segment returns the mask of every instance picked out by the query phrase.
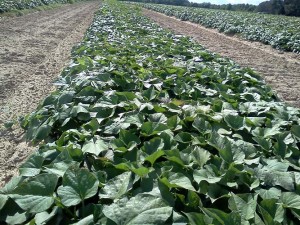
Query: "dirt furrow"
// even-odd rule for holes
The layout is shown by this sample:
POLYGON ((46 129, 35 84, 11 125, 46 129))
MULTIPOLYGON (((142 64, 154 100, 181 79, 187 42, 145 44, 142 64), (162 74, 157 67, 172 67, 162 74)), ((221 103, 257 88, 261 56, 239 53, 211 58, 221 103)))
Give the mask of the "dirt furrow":
POLYGON ((240 39, 237 37, 232 37, 219 33, 215 30, 205 28, 199 25, 189 22, 183 21, 149 10, 143 9, 143 13, 161 26, 169 29, 177 33, 187 35, 192 37, 208 50, 215 52, 225 57, 232 59, 242 66, 249 67, 253 69, 263 76, 266 81, 278 94, 281 99, 294 106, 300 107, 300 55, 293 53, 280 52, 260 43, 253 43, 240 39))
POLYGON ((50 91, 54 89, 52 83, 69 61, 72 47, 81 40, 86 30, 91 23, 94 13, 101 6, 99 1, 86 2, 67 5, 47 11, 35 12, 24 16, 12 18, 1 18, 0 25, 0 134, 0 186, 10 179, 11 176, 16 173, 16 169, 34 148, 24 142, 22 129, 16 124, 10 129, 5 129, 4 124, 9 121, 16 121, 19 117, 31 112, 35 109, 40 101, 48 95, 50 91))

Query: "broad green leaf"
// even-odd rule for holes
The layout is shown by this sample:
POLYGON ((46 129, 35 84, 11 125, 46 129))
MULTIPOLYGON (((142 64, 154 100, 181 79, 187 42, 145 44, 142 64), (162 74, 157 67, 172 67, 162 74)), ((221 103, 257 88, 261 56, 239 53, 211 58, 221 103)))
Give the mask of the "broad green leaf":
POLYGON ((293 192, 283 192, 281 196, 281 200, 283 204, 284 207, 289 208, 296 209, 300 209, 300 195, 297 194, 293 192))
POLYGON ((86 217, 75 223, 70 224, 72 225, 92 225, 96 223, 94 223, 94 219, 93 215, 90 215, 86 217))
POLYGON ((248 194, 244 195, 242 199, 239 195, 235 195, 234 193, 231 193, 231 197, 229 200, 229 208, 240 215, 242 220, 247 221, 253 219, 256 211, 257 201, 257 194, 253 199, 252 195, 248 194))
POLYGON ((82 148, 82 152, 85 153, 89 153, 93 154, 97 156, 103 151, 108 150, 108 146, 103 140, 99 139, 95 141, 94 140, 90 140, 90 141, 85 143, 82 148))
POLYGON ((151 163, 152 167, 153 165, 157 159, 166 154, 165 153, 165 152, 161 150, 159 150, 150 155, 145 158, 145 161, 149 161, 151 163))
POLYGON ((212 223, 212 224, 229 225, 240 225, 242 224, 240 218, 236 218, 237 216, 238 215, 233 213, 229 214, 228 214, 220 210, 212 208, 202 208, 202 211, 208 216, 214 219, 212 223))
POLYGON ((34 139, 39 141, 40 140, 47 139, 45 138, 49 137, 49 135, 51 131, 51 129, 52 127, 46 124, 45 125, 41 125, 35 132, 34 139))
POLYGON ((160 123, 146 122, 141 126, 141 134, 145 136, 149 136, 157 134, 163 131, 168 129, 168 126, 164 124, 160 123))
POLYGON ((168 118, 162 113, 153 113, 155 114, 150 114, 149 116, 149 120, 150 122, 159 123, 165 124, 167 122, 168 118))
POLYGON ((120 198, 125 194, 131 189, 132 181, 132 176, 131 172, 125 172, 109 180, 105 185, 100 191, 99 194, 100 198, 106 198, 115 200, 120 198))
POLYGON ((26 176, 28 177, 38 175, 40 172, 41 171, 44 160, 44 157, 38 155, 34 155, 33 153, 33 155, 28 158, 30 159, 26 159, 28 160, 20 166, 19 171, 21 176, 26 176))
POLYGON ((171 216, 172 212, 172 207, 168 206, 161 198, 143 193, 135 196, 129 199, 130 200, 121 199, 110 205, 104 205, 103 212, 105 216, 113 221, 117 224, 132 225, 152 225, 165 224, 165 221, 171 216))
POLYGON ((58 104, 66 104, 72 102, 73 98, 75 93, 71 91, 64 91, 60 96, 58 99, 58 104))
POLYGON ((279 199, 281 195, 281 191, 278 189, 274 187, 273 187, 269 189, 260 189, 255 192, 258 193, 262 199, 279 199))
POLYGON ((215 132, 213 132, 210 139, 208 143, 219 151, 220 155, 224 161, 228 163, 232 163, 234 160, 233 152, 232 151, 232 147, 230 142, 227 138, 222 136, 215 132))
POLYGON ((282 223, 284 219, 284 214, 285 212, 282 206, 283 205, 278 204, 277 200, 273 199, 266 199, 262 201, 261 201, 259 205, 259 209, 264 220, 266 224, 274 224, 278 225, 282 223))
POLYGON ((257 142, 263 149, 268 150, 271 148, 272 144, 270 140, 266 140, 265 138, 261 137, 253 137, 253 140, 257 142))
POLYGON ((175 140, 181 143, 189 143, 193 140, 193 136, 189 133, 185 132, 181 132, 175 136, 174 139, 175 140))
POLYGON ((147 90, 143 92, 143 96, 149 100, 150 101, 156 98, 157 95, 154 87, 152 85, 151 87, 147 89, 147 90))
POLYGON ((164 145, 163 140, 161 138, 157 137, 154 138, 149 141, 144 142, 144 147, 143 149, 146 153, 150 155, 158 151, 159 150, 163 149, 164 145))
POLYGON ((9 225, 21 224, 25 223, 25 221, 29 219, 30 214, 21 209, 16 203, 16 202, 11 199, 9 199, 5 205, 0 211, 0 223, 3 224, 11 224, 9 225))
POLYGON ((196 147, 192 152, 192 157, 193 159, 200 167, 201 168, 205 165, 208 160, 210 159, 211 155, 210 153, 202 148, 198 147, 196 147))
POLYGON ((172 225, 186 225, 188 222, 187 218, 180 214, 174 211, 173 210, 173 214, 172 223, 173 221, 172 225))
POLYGON ((165 174, 164 175, 166 179, 167 180, 161 179, 164 181, 166 181, 167 186, 172 187, 178 187, 183 188, 189 190, 196 191, 191 182, 190 179, 183 174, 181 173, 177 173, 169 172, 165 174))
POLYGON ((193 174, 194 180, 198 183, 199 183, 204 180, 205 181, 209 183, 218 183, 221 179, 221 177, 218 177, 212 169, 208 167, 204 168, 206 169, 194 170, 193 174))
POLYGON ((228 115, 225 116, 224 119, 228 126, 235 130, 237 130, 241 129, 244 125, 244 118, 242 117, 228 114, 228 115))
POLYGON ((201 133, 208 133, 210 132, 212 128, 209 122, 202 118, 197 117, 193 123, 192 126, 201 133))
POLYGON ((125 130, 121 130, 119 135, 119 139, 125 144, 125 146, 129 147, 133 145, 135 146, 141 143, 140 142, 139 136, 138 138, 135 134, 134 134, 129 131, 125 130))
POLYGON ((182 129, 182 125, 180 125, 180 121, 181 121, 179 117, 176 115, 174 116, 173 116, 169 118, 168 117, 167 124, 169 128, 169 129, 174 130, 178 130, 182 129))
POLYGON ((72 117, 75 117, 79 119, 79 120, 86 121, 90 119, 90 114, 88 110, 84 107, 82 105, 78 105, 73 107, 70 113, 71 113, 72 117))
POLYGON ((36 213, 44 211, 51 207, 54 202, 53 194, 58 180, 58 176, 51 174, 42 174, 35 177, 30 178, 24 181, 17 186, 9 195, 21 208, 27 211, 32 213, 36 213))
POLYGON ((293 134, 298 138, 300 138, 300 125, 293 125, 291 129, 292 134, 293 134))
POLYGON ((48 223, 60 210, 56 205, 54 208, 53 206, 53 210, 49 213, 47 211, 41 212, 36 214, 34 220, 35 218, 35 224, 38 225, 43 225, 48 223))
POLYGON ((74 167, 70 167, 65 173, 62 180, 62 186, 59 186, 57 191, 58 195, 61 199, 62 204, 66 206, 73 206, 78 204, 84 200, 94 196, 97 193, 98 189, 99 182, 93 173, 90 172, 86 169, 74 167))
POLYGON ((189 213, 184 213, 187 217, 190 225, 206 225, 207 223, 205 221, 204 217, 205 215, 201 213, 191 212, 189 213))
POLYGON ((63 177, 63 176, 67 170, 71 167, 78 167, 79 169, 80 163, 75 161, 70 160, 68 161, 64 161, 48 164, 50 165, 45 166, 43 171, 47 171, 46 172, 58 175, 59 177, 63 177))

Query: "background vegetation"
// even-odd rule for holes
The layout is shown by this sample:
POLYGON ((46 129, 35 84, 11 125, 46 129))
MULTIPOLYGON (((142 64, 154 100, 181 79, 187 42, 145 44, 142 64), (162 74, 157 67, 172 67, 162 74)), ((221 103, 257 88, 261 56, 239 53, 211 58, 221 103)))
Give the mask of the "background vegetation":
POLYGON ((187 6, 203 8, 214 9, 219 9, 235 11, 240 11, 259 12, 271 14, 280 14, 290 16, 300 16, 300 4, 299 0, 272 0, 266 1, 261 3, 257 6, 250 4, 227 4, 219 5, 208 3, 210 2, 204 3, 194 3, 187 0, 130 0, 135 2, 152 3, 163 4, 174 5, 187 6))

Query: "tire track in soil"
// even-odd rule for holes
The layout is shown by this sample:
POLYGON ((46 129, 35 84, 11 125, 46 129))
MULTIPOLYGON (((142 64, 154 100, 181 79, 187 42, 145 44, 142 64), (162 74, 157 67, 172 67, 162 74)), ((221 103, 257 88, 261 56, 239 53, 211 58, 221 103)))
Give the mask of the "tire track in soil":
POLYGON ((24 141, 22 128, 15 124, 10 130, 4 129, 4 123, 25 115, 36 109, 38 103, 48 95, 54 88, 52 84, 63 68, 66 66, 70 59, 71 48, 83 38, 83 35, 91 23, 93 18, 94 13, 100 6, 100 1, 91 1, 67 5, 47 11, 36 12, 19 17, 0 19, 0 128, 0 186, 7 182, 16 172, 18 167, 35 148, 24 141))
POLYGON ((209 50, 217 53, 224 57, 230 58, 243 67, 250 67, 259 73, 265 80, 277 93, 282 100, 293 106, 300 107, 300 55, 298 54, 285 52, 284 53, 274 49, 270 46, 260 43, 243 40, 236 37, 227 36, 213 29, 209 29, 197 24, 181 20, 158 13, 147 9, 143 9, 143 14, 151 19, 162 27, 167 28, 176 33, 190 36, 198 42, 204 47, 209 50))

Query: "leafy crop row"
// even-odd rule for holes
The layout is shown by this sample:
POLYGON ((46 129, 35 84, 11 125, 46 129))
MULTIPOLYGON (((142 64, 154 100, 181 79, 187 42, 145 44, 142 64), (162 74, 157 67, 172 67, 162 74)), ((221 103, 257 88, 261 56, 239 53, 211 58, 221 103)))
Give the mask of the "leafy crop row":
POLYGON ((244 12, 240 12, 220 10, 215 10, 198 8, 174 6, 170 6, 154 4, 142 4, 143 7, 165 14, 169 16, 173 16, 180 19, 198 23, 206 27, 216 29, 227 34, 238 34, 243 38, 248 40, 261 42, 270 45, 274 48, 282 50, 300 53, 300 18, 274 15, 261 14, 244 12))
POLYGON ((73 63, 64 70, 56 84, 59 88, 41 103, 37 110, 23 119, 22 126, 27 130, 27 138, 40 143, 40 147, 20 168, 20 176, 13 178, 0 192, 0 221, 10 224, 85 224, 128 225, 189 224, 194 225, 223 224, 230 225, 253 224, 299 224, 300 211, 300 167, 299 163, 300 111, 279 102, 273 92, 257 74, 215 54, 210 53, 187 37, 175 35, 164 30, 140 15, 140 8, 118 3, 110 3, 103 6, 97 14, 82 43, 73 49, 73 63))
POLYGON ((8 12, 14 10, 19 10, 35 8, 39 6, 48 5, 58 3, 62 4, 71 3, 75 1, 73 0, 0 0, 0 13, 8 12))

